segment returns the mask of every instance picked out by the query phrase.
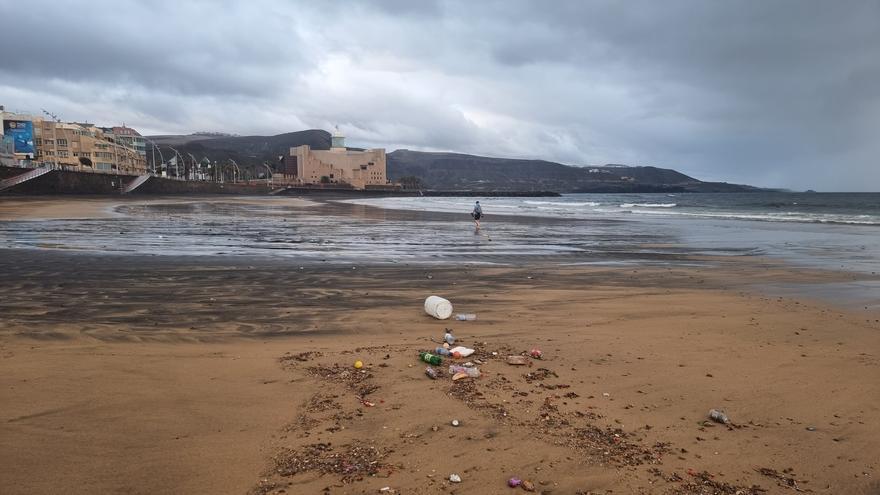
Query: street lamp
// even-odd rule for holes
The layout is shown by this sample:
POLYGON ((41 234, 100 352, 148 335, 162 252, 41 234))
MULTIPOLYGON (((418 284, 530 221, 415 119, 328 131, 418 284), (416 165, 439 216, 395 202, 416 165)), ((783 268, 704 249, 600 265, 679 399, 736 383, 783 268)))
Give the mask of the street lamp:
POLYGON ((239 167, 235 161, 231 159, 230 160, 230 161, 234 167, 233 176, 233 183, 237 182, 236 181, 236 171, 238 174, 238 178, 239 176, 240 178, 241 174, 239 167))
POLYGON ((267 170, 267 185, 271 186, 272 183, 274 178, 271 169, 266 162, 261 163, 267 170))
POLYGON ((180 178, 179 169, 179 162, 183 160, 179 152, 174 148, 170 146, 169 147, 170 149, 174 151, 177 157, 177 159, 175 163, 175 174, 176 178, 180 178))
POLYGON ((164 158, 162 154, 161 149, 154 141, 145 138, 145 140, 151 144, 153 148, 153 155, 152 159, 153 167, 153 172, 154 174, 158 172, 161 177, 161 169, 164 162, 164 158), (155 152, 158 150, 162 164, 156 169, 155 152))

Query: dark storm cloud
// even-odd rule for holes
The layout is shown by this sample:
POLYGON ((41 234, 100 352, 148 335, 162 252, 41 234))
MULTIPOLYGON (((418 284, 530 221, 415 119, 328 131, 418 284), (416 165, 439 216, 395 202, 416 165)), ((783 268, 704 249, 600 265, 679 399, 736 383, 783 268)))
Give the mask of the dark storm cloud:
POLYGON ((668 166, 702 178, 826 190, 880 188, 879 141, 875 138, 880 106, 880 1, 821 2, 785 0, 734 2, 497 1, 487 2, 373 0, 362 2, 30 2, 26 10, 8 2, 0 5, 8 56, 0 57, 0 102, 12 108, 52 107, 69 118, 122 121, 152 132, 186 132, 211 129, 243 133, 270 133, 338 124, 357 145, 462 151, 500 156, 539 157, 573 164, 626 163, 668 166))

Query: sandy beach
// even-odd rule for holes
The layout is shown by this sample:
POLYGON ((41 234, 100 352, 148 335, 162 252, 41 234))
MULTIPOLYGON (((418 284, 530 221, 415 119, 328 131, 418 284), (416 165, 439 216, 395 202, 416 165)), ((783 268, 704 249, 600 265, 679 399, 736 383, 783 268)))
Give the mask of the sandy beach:
MULTIPOLYGON (((829 284, 855 278, 849 273, 798 269, 758 257, 725 259, 693 266, 558 266, 540 260, 483 267, 469 264, 326 265, 273 258, 118 255, 110 256, 58 250, 10 249, 0 251, 0 404, 0 481, 6 493, 286 493, 290 494, 433 493, 484 494, 520 492, 506 485, 515 476, 547 494, 672 493, 879 493, 880 317, 877 311, 802 297, 781 297, 760 288, 771 283, 829 284), (476 354, 468 358, 482 371, 479 379, 428 378, 417 353, 435 348, 447 328, 476 354), (458 312, 477 314, 477 321, 436 320, 423 313, 423 299, 433 293, 450 299, 458 312), (543 354, 520 367, 505 360, 536 348, 543 354), (730 425, 708 421, 710 408, 725 410, 730 425)), ((70 209, 49 201, 43 211, 70 209)))

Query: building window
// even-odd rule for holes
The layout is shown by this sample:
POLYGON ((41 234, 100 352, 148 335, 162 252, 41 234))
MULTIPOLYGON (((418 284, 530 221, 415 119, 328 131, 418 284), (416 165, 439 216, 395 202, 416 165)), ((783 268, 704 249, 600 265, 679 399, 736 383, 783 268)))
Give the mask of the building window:
POLYGON ((45 139, 45 144, 49 146, 54 145, 54 140, 52 139, 45 139))
POLYGON ((65 147, 69 144, 68 143, 67 139, 57 139, 57 145, 60 146, 65 147))
POLYGON ((68 151, 64 150, 60 150, 59 153, 59 157, 66 158, 68 157, 68 151))

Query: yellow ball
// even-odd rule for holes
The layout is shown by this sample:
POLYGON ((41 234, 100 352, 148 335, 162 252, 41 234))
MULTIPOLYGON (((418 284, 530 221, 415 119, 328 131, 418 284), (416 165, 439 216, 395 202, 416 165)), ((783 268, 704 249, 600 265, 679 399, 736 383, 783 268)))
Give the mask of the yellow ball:
POLYGON ((362 361, 358 360, 359 361, 355 361, 354 366, 357 369, 359 369, 363 367, 363 365, 362 361))

